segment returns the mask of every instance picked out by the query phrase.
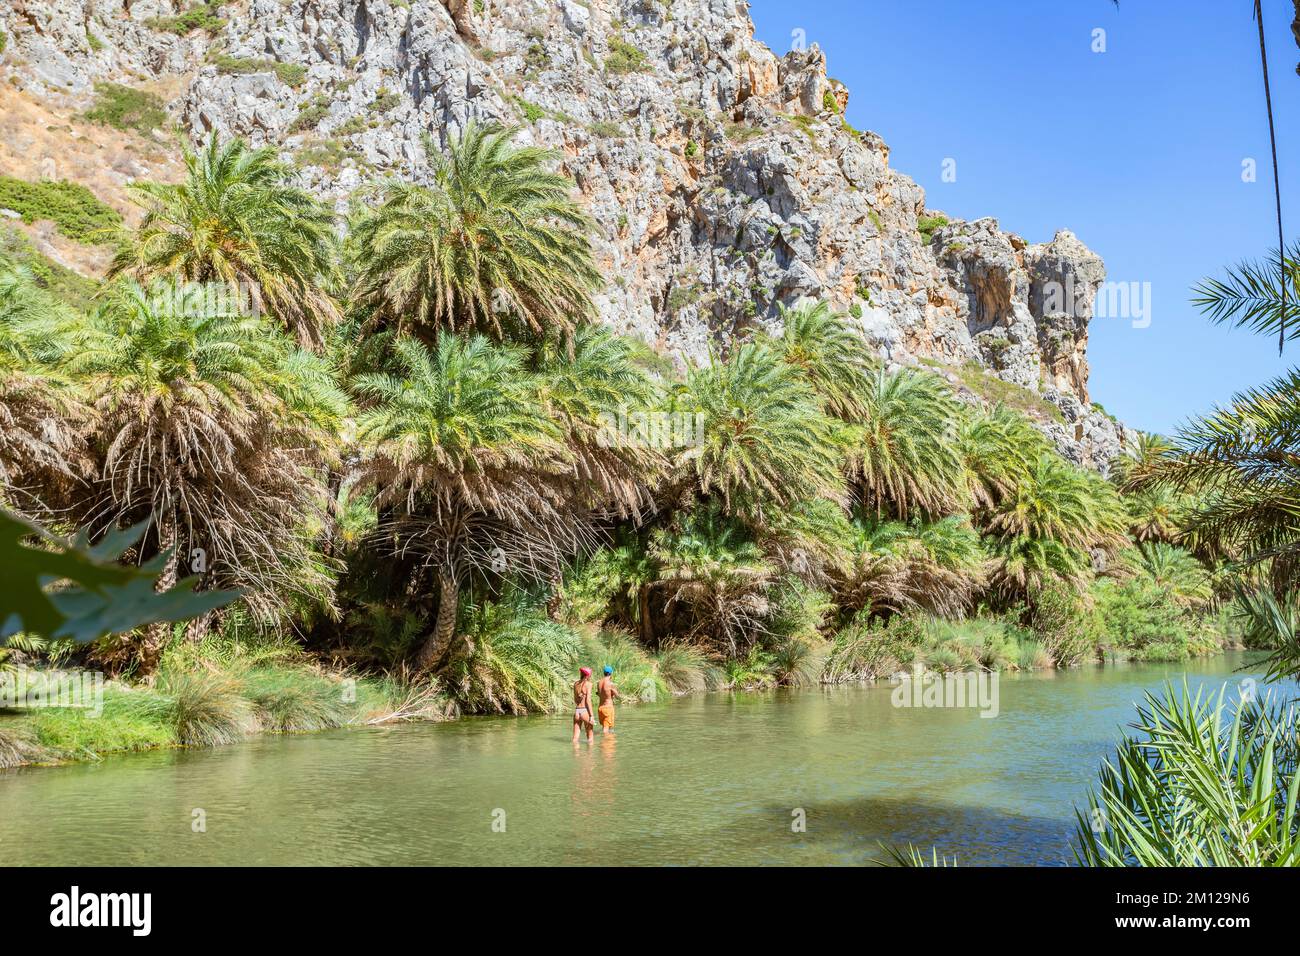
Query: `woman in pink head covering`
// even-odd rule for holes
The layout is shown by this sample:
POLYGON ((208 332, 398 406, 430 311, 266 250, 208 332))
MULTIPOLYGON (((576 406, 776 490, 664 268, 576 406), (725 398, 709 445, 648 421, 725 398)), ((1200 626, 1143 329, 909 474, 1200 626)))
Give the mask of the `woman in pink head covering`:
POLYGON ((591 702, 592 683, 591 682, 592 672, 590 668, 585 666, 580 668, 580 679, 573 684, 575 709, 573 723, 573 741, 576 745, 584 728, 588 742, 592 742, 594 735, 594 729, 593 710, 591 702))

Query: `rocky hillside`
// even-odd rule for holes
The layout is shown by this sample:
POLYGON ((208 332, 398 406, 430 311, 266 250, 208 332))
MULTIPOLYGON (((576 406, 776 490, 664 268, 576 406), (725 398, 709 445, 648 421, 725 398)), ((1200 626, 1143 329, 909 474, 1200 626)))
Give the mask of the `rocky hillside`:
POLYGON ((606 322, 676 355, 698 357, 749 326, 778 321, 778 305, 821 296, 856 317, 871 345, 892 363, 930 363, 974 396, 1013 403, 1033 413, 1070 458, 1102 468, 1123 441, 1123 428, 1089 403, 1086 346, 1093 299, 1104 278, 1104 263, 1066 230, 1040 245, 1000 230, 995 219, 958 222, 926 208, 924 190, 889 166, 889 149, 877 134, 852 129, 843 118, 850 91, 827 75, 825 56, 816 47, 779 57, 755 39, 744 0, 244 0, 224 3, 172 0, 7 0, 0 11, 6 41, 0 68, 21 97, 72 116, 91 102, 101 81, 163 92, 169 115, 195 140, 213 132, 277 144, 316 189, 344 204, 357 185, 388 174, 420 179, 427 172, 426 149, 439 147, 473 120, 522 125, 525 137, 558 150, 599 225, 598 254, 611 283, 599 300, 606 322), (1074 302, 1053 292, 1073 289, 1074 302))

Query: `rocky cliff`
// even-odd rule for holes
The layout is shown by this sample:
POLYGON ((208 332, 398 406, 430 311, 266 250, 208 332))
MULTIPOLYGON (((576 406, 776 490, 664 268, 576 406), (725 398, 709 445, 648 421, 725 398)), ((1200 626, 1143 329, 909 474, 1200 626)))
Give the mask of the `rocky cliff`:
POLYGON ((275 144, 300 165, 305 181, 340 204, 361 182, 387 174, 419 179, 427 173, 426 147, 441 145, 474 120, 523 126, 523 136, 557 150, 599 225, 598 255, 611 282, 598 301, 605 321, 679 356, 697 357, 749 327, 779 322, 777 305, 823 296, 857 319, 871 347, 892 363, 936 365, 960 388, 985 398, 1011 398, 1035 414, 1063 451, 1076 460, 1103 468, 1123 440, 1123 428, 1089 403, 1086 346, 1092 303, 1105 274, 1102 261, 1066 230, 1040 245, 1000 230, 995 219, 958 222, 926 208, 924 190, 889 166, 889 147, 874 133, 855 130, 843 119, 850 92, 827 74, 825 57, 816 46, 779 57, 756 40, 745 2, 730 0, 255 0, 204 5, 192 0, 4 0, 0 19, 9 42, 0 62, 9 84, 57 109, 78 109, 102 80, 174 90, 168 110, 192 139, 214 132, 275 144))

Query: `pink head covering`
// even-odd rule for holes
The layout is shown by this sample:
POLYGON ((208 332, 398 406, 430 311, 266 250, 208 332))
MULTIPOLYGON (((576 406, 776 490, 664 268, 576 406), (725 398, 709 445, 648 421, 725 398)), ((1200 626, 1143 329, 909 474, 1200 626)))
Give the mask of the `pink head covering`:
POLYGON ((589 677, 593 674, 590 668, 585 666, 580 668, 580 672, 581 676, 585 677, 589 677))

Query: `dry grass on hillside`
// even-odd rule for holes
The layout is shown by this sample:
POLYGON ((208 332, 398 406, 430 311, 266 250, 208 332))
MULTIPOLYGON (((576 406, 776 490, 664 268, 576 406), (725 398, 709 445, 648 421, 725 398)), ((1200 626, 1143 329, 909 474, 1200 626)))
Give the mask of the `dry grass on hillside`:
MULTIPOLYGON (((183 171, 177 151, 171 144, 83 121, 78 110, 42 102, 30 94, 0 84, 0 172, 24 180, 63 179, 83 185, 133 223, 139 214, 130 202, 127 187, 131 181, 144 178, 172 181, 180 179, 183 171)), ((105 247, 84 246, 60 235, 47 223, 17 224, 44 255, 87 276, 102 276, 110 254, 105 247)))

